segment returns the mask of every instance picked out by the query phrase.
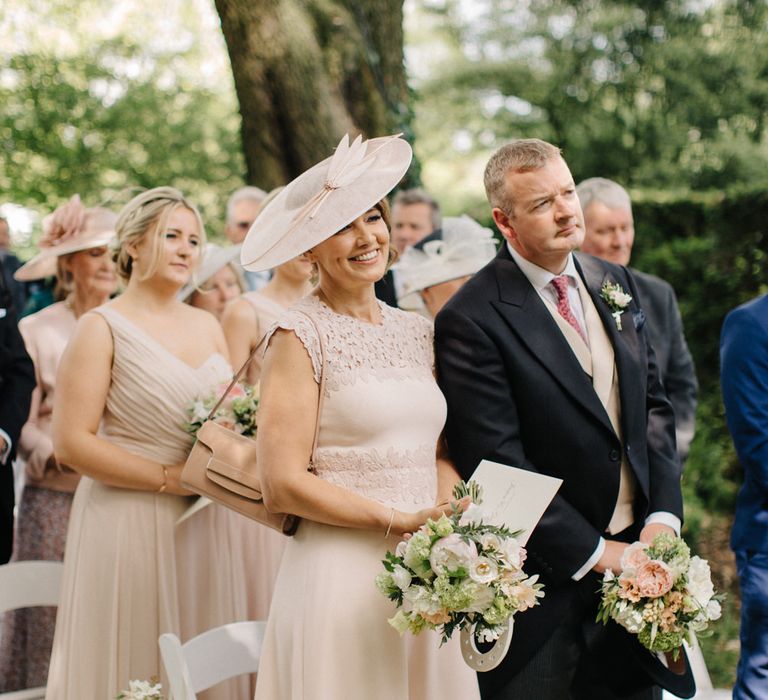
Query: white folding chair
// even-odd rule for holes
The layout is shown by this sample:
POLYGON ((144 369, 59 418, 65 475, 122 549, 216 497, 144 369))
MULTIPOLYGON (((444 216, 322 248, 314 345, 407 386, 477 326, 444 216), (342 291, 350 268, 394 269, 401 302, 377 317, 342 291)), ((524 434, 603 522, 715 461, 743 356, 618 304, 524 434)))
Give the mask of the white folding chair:
MULTIPOLYGON (((58 606, 63 572, 63 563, 56 561, 19 561, 0 566, 0 613, 22 608, 42 606, 58 606)), ((39 700, 45 697, 45 686, 0 694, 0 700, 39 700)))
POLYGON ((159 644, 164 667, 169 680, 170 697, 174 700, 197 700, 197 694, 224 680, 243 674, 257 673, 266 623, 259 621, 245 621, 228 624, 206 631, 182 644, 175 634, 167 633, 160 636, 159 644))

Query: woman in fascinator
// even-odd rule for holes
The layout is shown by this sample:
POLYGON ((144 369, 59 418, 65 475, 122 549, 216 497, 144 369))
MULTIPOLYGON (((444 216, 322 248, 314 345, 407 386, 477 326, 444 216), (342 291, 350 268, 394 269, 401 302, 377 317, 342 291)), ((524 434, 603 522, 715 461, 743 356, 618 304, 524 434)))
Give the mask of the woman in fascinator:
POLYGON ((435 633, 403 638, 386 622, 393 610, 373 584, 386 550, 394 549, 401 537, 452 508, 448 501, 457 476, 451 464, 438 458, 437 446, 446 414, 445 402, 433 377, 432 326, 422 317, 383 305, 374 296, 374 283, 383 276, 390 261, 388 207, 384 198, 403 176, 411 160, 411 147, 397 136, 350 142, 345 136, 332 156, 295 179, 260 212, 243 245, 241 259, 247 270, 271 269, 304 253, 317 268, 318 283, 314 292, 281 315, 269 338, 263 366, 257 446, 265 503, 271 511, 293 513, 303 518, 296 536, 287 541, 272 602, 256 690, 257 700, 334 698, 468 700, 478 697, 476 676, 462 661, 457 641, 441 646, 435 633), (318 407, 321 372, 325 382, 315 459, 309 471, 318 407))

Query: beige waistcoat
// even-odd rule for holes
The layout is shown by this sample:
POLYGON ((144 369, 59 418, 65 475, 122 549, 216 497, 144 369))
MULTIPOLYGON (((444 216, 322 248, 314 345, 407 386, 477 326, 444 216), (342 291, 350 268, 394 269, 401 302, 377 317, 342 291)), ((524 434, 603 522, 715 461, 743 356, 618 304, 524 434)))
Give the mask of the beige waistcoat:
MULTIPOLYGON (((579 334, 558 312, 556 306, 547 299, 545 305, 561 330, 583 369, 592 379, 593 388, 605 409, 614 430, 619 439, 623 443, 618 375, 616 370, 613 347, 592 300, 583 283, 579 281, 578 290, 583 308, 589 345, 586 344, 579 334)), ((607 529, 608 533, 615 534, 629 527, 634 522, 633 503, 637 486, 634 474, 631 469, 622 450, 622 459, 620 465, 620 481, 617 501, 607 529)))

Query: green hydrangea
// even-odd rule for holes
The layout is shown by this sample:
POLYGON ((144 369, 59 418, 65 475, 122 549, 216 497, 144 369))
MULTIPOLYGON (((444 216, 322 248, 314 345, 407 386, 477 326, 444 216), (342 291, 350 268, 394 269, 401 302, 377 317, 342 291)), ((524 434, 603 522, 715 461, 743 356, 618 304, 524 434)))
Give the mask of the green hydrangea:
POLYGON ((659 629, 651 642, 652 632, 652 625, 645 625, 638 634, 638 641, 644 646, 650 650, 656 652, 669 652, 681 647, 685 635, 681 632, 662 632, 659 629))
POLYGON ((396 591, 397 587, 391 573, 387 571, 385 571, 378 574, 375 579, 375 584, 378 590, 383 594, 387 596, 396 591))
POLYGON ((466 579, 452 583, 450 577, 446 575, 440 575, 435 578, 434 582, 435 590, 439 598, 441 605, 450 611, 455 611, 464 609, 471 605, 475 597, 476 591, 472 581, 466 579))
POLYGON ((428 523, 430 530, 436 535, 440 537, 444 537, 453 533, 454 529, 452 521, 444 514, 442 514, 439 520, 435 521, 429 520, 428 523))

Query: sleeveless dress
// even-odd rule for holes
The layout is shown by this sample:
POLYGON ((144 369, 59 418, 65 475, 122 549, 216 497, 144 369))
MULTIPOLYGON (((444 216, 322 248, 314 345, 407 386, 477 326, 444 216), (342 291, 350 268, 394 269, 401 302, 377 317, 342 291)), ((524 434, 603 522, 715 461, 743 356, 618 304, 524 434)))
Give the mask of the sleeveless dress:
MULTIPOLYGON (((379 593, 374 583, 386 551, 396 548, 398 537, 383 538, 383 533, 331 526, 303 520, 296 535, 286 545, 271 608, 256 690, 256 700, 327 700, 333 698, 364 698, 368 700, 473 700, 479 697, 476 675, 462 661, 457 636, 441 648, 437 633, 401 637, 386 621, 396 612, 392 603, 379 593)), ((317 477, 403 511, 415 511, 435 504, 437 484, 435 447, 446 416, 446 405, 433 376, 432 326, 427 320, 380 303, 382 324, 370 324, 334 312, 315 296, 309 296, 282 315, 276 327, 292 330, 306 347, 318 382, 322 360, 319 341, 309 313, 323 335, 327 378, 316 456, 317 477)))
MULTIPOLYGON (((189 503, 188 497, 112 487, 85 476, 80 481, 73 501, 64 560, 64 576, 46 695, 47 700, 108 700, 127 687, 129 680, 161 677, 161 662, 157 640, 162 632, 179 632, 174 542, 174 525, 189 503)), ((114 346, 112 377, 100 430, 101 436, 132 453, 169 465, 184 461, 193 441, 183 428, 186 407, 198 395, 213 390, 222 376, 230 370, 224 357, 214 353, 197 369, 182 361, 109 305, 93 311, 102 315, 111 328, 114 346)))

